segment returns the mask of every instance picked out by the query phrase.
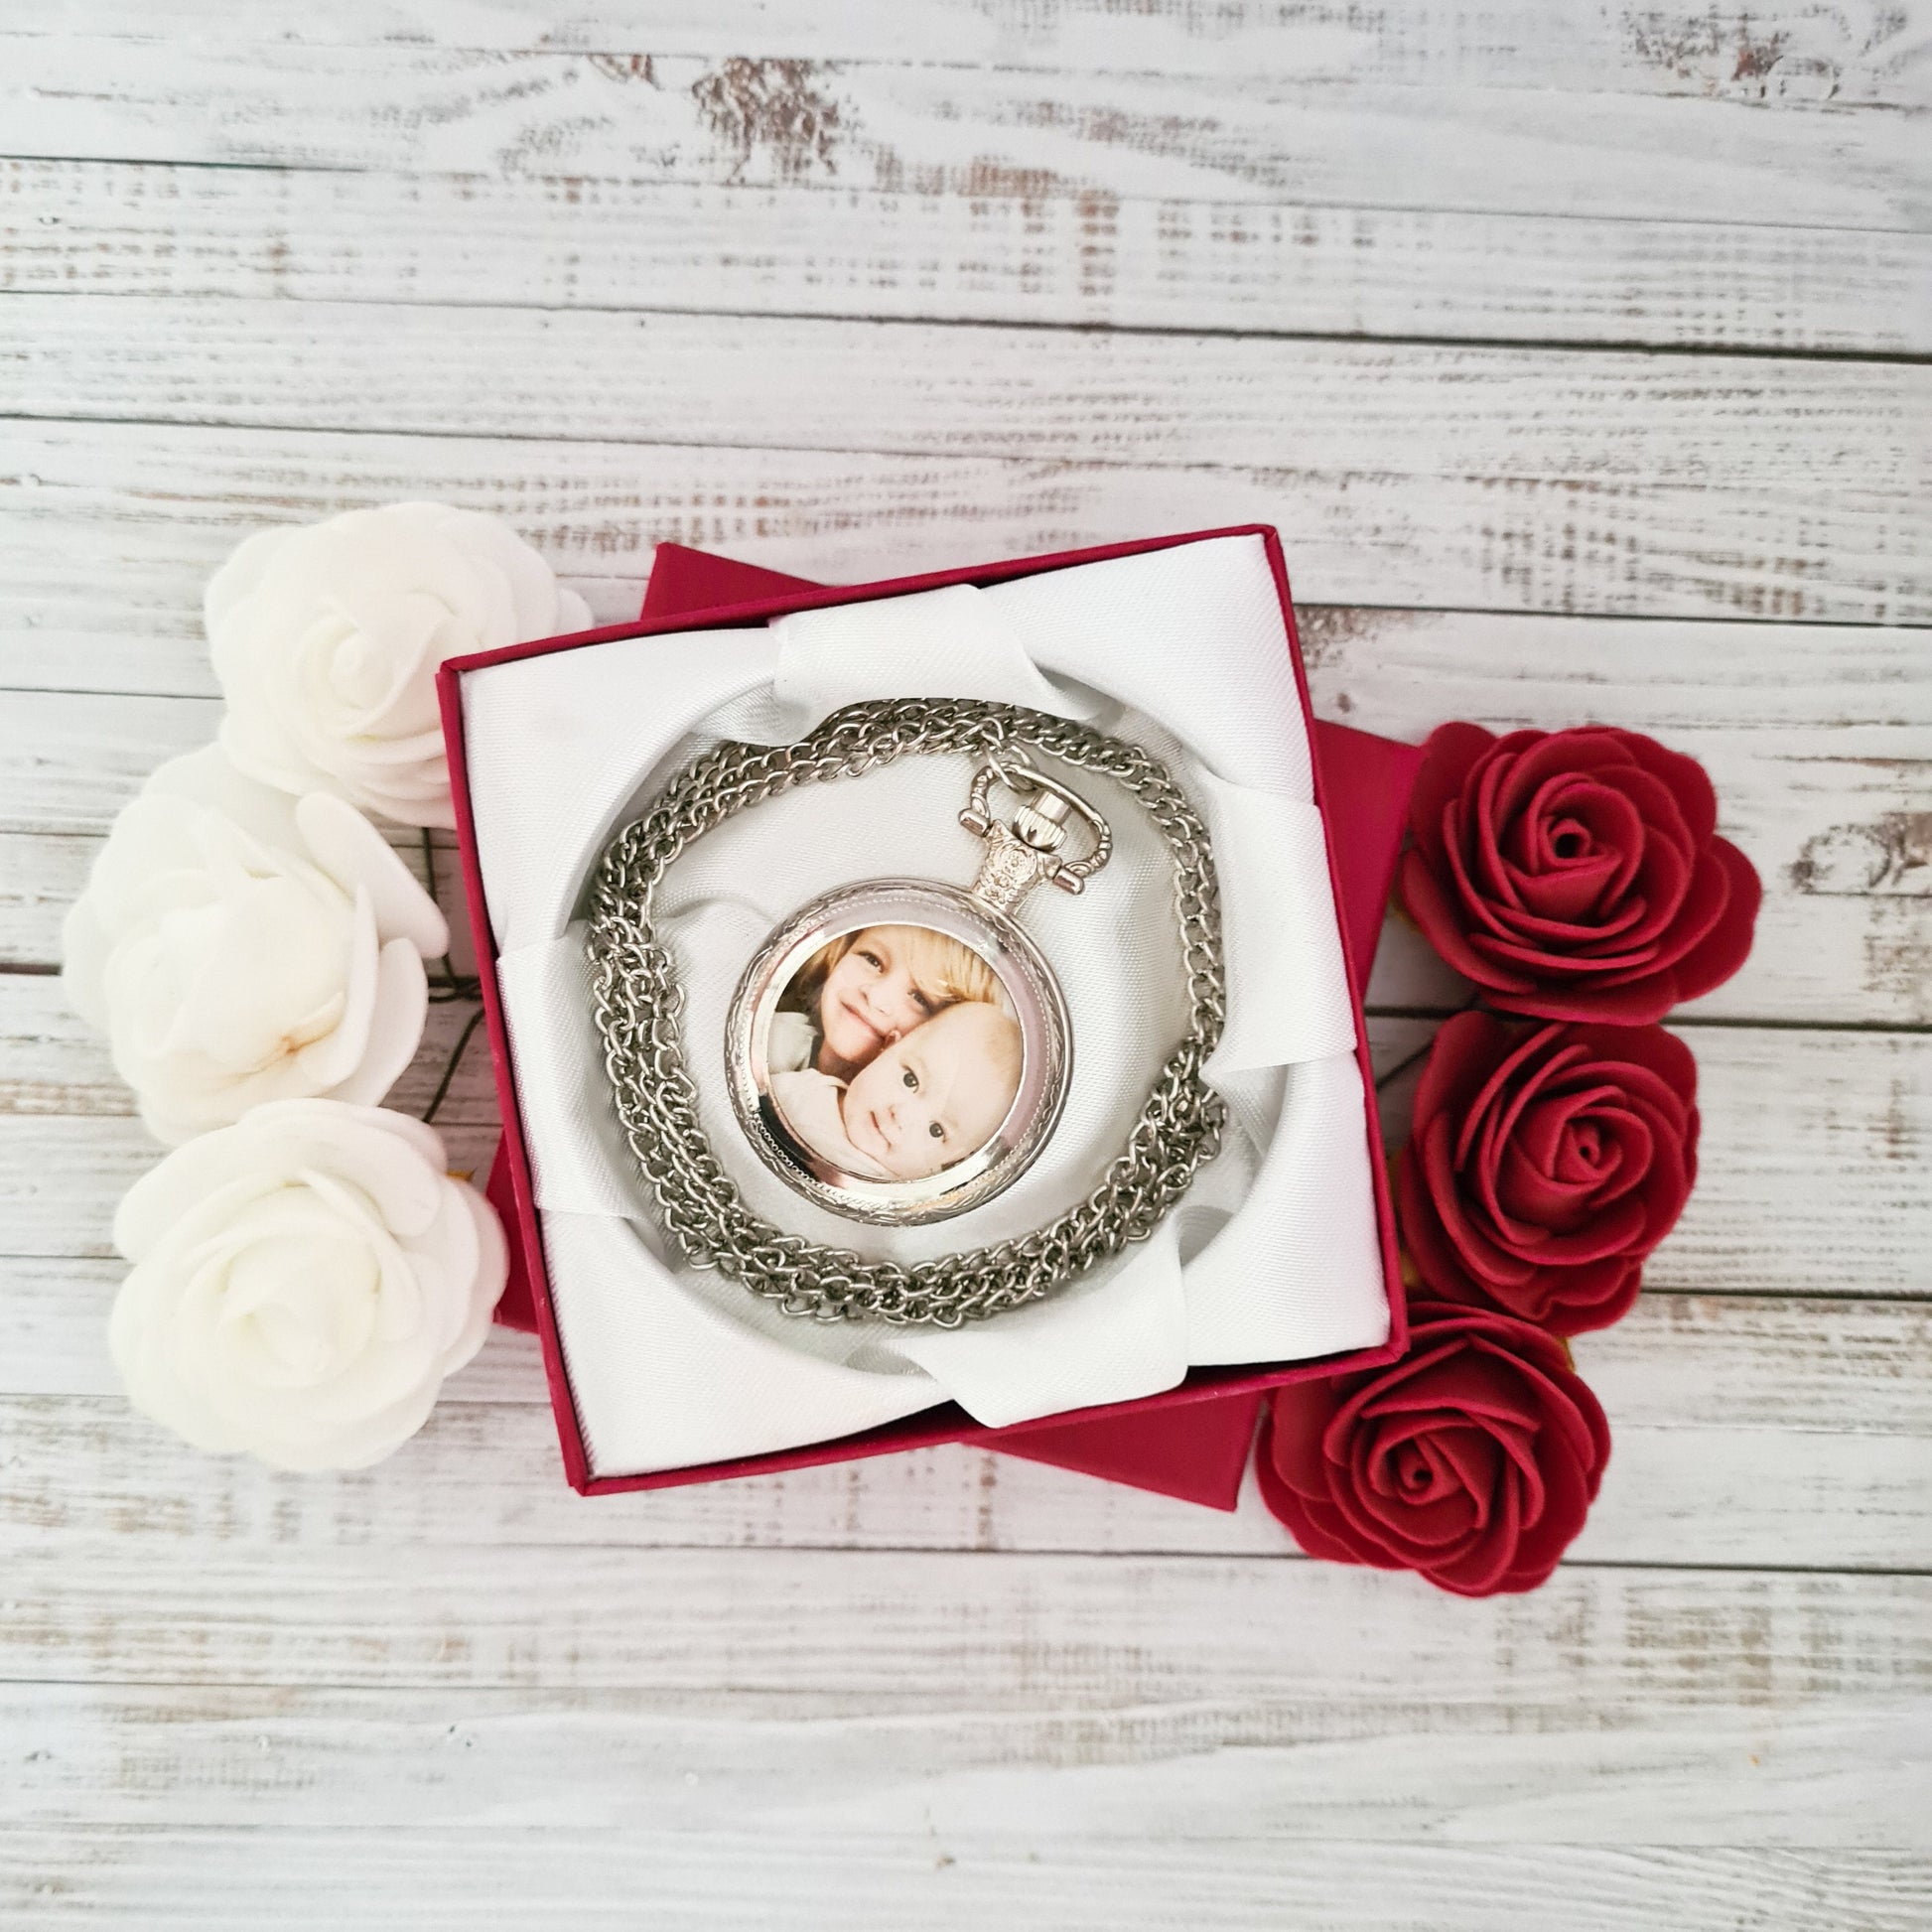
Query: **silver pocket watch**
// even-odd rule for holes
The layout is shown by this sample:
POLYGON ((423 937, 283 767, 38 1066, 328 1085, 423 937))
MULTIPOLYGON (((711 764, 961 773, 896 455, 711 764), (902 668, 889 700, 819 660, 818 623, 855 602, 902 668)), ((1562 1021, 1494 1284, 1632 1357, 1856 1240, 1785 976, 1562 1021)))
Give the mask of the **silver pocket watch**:
POLYGON ((741 978, 730 1009, 725 1049, 727 1079, 740 1126, 762 1162, 798 1192, 834 1213, 878 1225, 904 1226, 943 1220, 994 1197, 1022 1174, 1043 1149, 1060 1117, 1071 1073, 1074 1042, 1055 973, 1016 916, 1026 896, 1043 884, 1077 896, 1111 856, 1109 825, 1084 797, 1031 763, 1023 751, 1005 751, 979 764, 958 822, 985 844, 970 888, 908 878, 878 879, 840 888, 799 907, 768 936, 741 978))
POLYGON ((958 1327, 1043 1298, 1156 1230, 1220 1146, 1226 1108, 1201 1071, 1226 1019, 1218 894, 1205 824, 1162 762, 1139 745, 1045 713, 970 700, 908 698, 851 705, 790 745, 721 744, 689 760, 608 844, 589 888, 586 949, 592 1002, 615 1111, 650 1212, 671 1250, 690 1266, 718 1270, 790 1315, 958 1327), (803 904, 765 939, 742 977, 729 1010, 723 1050, 737 1131, 795 1193, 845 1218, 893 1228, 937 1221, 987 1201, 1019 1177, 1049 1141, 1065 1101, 1075 1046, 1055 974, 1017 917, 1026 895, 1044 884, 1075 894, 1109 861, 1109 824, 1057 769, 1102 771, 1130 796, 1165 842, 1173 864, 1172 930, 1189 1015, 1123 1145, 1093 1170, 1085 1195, 1026 1234, 907 1263, 818 1241, 755 1212, 708 1140, 686 1051, 717 1052, 716 1042, 687 1041, 685 987, 655 920, 655 890, 681 851, 731 818, 800 786, 841 781, 909 756, 964 755, 975 764, 961 823, 985 844, 972 886, 897 877, 856 884, 803 904))

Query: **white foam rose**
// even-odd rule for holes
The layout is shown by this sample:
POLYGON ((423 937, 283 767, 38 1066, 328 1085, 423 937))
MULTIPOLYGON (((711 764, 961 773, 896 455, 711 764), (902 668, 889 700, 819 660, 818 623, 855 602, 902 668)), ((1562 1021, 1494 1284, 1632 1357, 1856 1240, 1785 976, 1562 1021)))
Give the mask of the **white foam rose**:
POLYGON ((362 1104, 380 1100, 414 1055, 427 1015, 426 961, 448 950, 445 917, 372 825, 344 800, 322 792, 295 799, 236 773, 216 747, 161 765, 118 818, 64 928, 64 980, 71 1007, 109 1038, 117 1071, 134 1091, 149 1131, 170 1146, 232 1121, 261 1102, 325 1095, 362 1104))
POLYGON ((422 1427, 445 1380, 479 1351, 507 1273, 501 1224, 479 1193, 447 1174, 443 1142, 432 1127, 393 1112, 321 1099, 270 1104, 170 1154, 125 1195, 114 1221, 115 1243, 131 1263, 108 1324, 110 1350, 134 1406, 206 1450, 247 1452, 280 1469, 360 1468, 388 1454, 422 1427))
POLYGON ((559 586, 545 560, 502 522, 483 513, 416 501, 346 513, 317 524, 266 531, 244 540, 210 581, 204 606, 214 668, 228 703, 220 741, 241 770, 290 792, 330 789, 363 808, 409 824, 451 827, 454 820, 434 679, 445 658, 589 627, 591 616, 581 597, 559 586))

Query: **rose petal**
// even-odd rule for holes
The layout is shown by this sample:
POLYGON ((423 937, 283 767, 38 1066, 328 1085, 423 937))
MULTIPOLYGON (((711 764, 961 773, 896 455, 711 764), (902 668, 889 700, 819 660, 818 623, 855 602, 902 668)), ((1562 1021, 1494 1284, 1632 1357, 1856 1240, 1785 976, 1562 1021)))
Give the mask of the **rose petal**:
POLYGON ((1668 787, 1692 844, 1702 846, 1715 835, 1717 821, 1717 798, 1707 772, 1696 759, 1670 750, 1659 742, 1641 734, 1619 730, 1615 734, 1625 755, 1668 787))
POLYGON ((343 800, 320 792, 297 800, 293 818, 317 864, 334 878, 351 897, 359 889, 368 893, 383 939, 407 939, 423 958, 438 958, 450 950, 448 919, 395 852, 361 813, 343 800))
POLYGON ((374 1106, 381 1102, 415 1057, 427 1019, 428 983, 422 959, 410 941, 398 937, 380 949, 371 1024, 358 1061, 345 1078, 330 1089, 331 1097, 354 1104, 374 1106))
POLYGON ((1475 725, 1457 722, 1440 727, 1427 738, 1410 800, 1410 826, 1417 843, 1434 860, 1440 861, 1443 809, 1460 792, 1470 770, 1496 742, 1492 734, 1475 725))
POLYGON ((1416 850, 1404 853, 1398 865, 1397 890, 1403 906, 1435 949, 1451 968, 1486 987, 1511 989, 1526 994, 1533 992, 1535 983, 1518 973, 1508 971, 1477 953, 1464 935, 1449 897, 1416 850))
POLYGON ((1726 880, 1728 890, 1717 919, 1695 946, 1676 964, 1679 1000, 1687 1002, 1701 997, 1731 977, 1742 965, 1749 952, 1762 897, 1762 886, 1757 872, 1743 853, 1728 841, 1716 839, 1711 849, 1726 880))

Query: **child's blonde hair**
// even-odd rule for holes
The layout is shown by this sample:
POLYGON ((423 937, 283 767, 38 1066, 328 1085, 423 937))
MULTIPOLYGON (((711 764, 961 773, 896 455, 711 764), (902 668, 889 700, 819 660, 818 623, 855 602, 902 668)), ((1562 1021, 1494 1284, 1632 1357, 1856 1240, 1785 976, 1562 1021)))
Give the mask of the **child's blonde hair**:
MULTIPOLYGON (((999 978, 990 964, 963 942, 927 927, 907 924, 893 928, 908 936, 900 949, 913 982, 937 1010, 967 1001, 985 1002, 1004 1009, 1006 1004, 999 978)), ((798 971, 779 1003, 781 1008, 815 1015, 819 995, 833 967, 869 932, 882 928, 869 925, 827 943, 798 971)))

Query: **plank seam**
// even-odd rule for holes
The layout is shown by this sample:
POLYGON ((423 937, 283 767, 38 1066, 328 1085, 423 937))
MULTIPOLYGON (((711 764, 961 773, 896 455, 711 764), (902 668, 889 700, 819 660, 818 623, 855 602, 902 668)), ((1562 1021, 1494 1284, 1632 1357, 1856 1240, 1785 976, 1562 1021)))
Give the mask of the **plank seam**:
MULTIPOLYGON (((506 301, 411 301, 377 297, 281 295, 268 297, 189 292, 158 294, 143 290, 58 287, 0 291, 23 299, 147 303, 186 307, 257 307, 265 304, 402 310, 431 315, 446 311, 548 316, 677 317, 753 323, 854 323, 876 327, 1121 337, 1141 339, 1277 342, 1525 352, 1579 356, 1619 354, 1681 359, 1696 358, 1892 366, 1932 366, 1932 351, 1808 347, 1693 341, 1661 343, 1630 339, 1503 337, 1198 326, 824 309, 799 311, 668 304, 521 303, 506 301)), ((0 420, 150 423, 153 419, 103 416, 70 417, 24 411, 0 420)))

